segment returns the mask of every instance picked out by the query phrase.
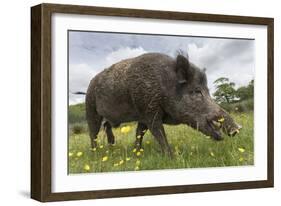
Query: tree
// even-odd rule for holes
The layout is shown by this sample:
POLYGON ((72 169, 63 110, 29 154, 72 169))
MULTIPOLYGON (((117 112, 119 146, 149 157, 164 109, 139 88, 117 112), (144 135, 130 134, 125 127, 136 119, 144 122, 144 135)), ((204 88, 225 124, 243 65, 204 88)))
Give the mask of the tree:
POLYGON ((240 102, 241 101, 248 99, 253 98, 254 94, 254 80, 251 80, 247 86, 243 86, 238 88, 236 92, 237 99, 238 97, 240 102))
POLYGON ((214 83, 216 86, 216 90, 214 94, 213 95, 215 99, 216 102, 221 103, 231 103, 235 100, 236 96, 236 91, 234 87, 235 85, 235 83, 229 81, 229 79, 224 77, 221 77, 214 81, 214 83))

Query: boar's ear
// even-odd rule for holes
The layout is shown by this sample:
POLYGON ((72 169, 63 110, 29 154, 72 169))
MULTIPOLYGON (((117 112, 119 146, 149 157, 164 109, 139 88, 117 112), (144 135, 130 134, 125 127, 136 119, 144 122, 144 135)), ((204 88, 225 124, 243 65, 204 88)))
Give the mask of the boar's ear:
POLYGON ((190 63, 188 59, 189 58, 182 55, 183 54, 178 54, 176 61, 176 70, 178 81, 180 84, 188 82, 188 79, 192 78, 193 74, 192 69, 190 67, 190 63))

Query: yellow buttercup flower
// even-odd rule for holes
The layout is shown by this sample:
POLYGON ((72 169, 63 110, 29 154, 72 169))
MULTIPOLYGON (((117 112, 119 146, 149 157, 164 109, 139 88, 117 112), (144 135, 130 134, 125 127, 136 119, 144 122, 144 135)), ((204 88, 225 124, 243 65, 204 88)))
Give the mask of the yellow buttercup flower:
POLYGON ((135 147, 133 150, 134 154, 137 150, 135 147))
POLYGON ((112 166, 116 167, 120 164, 116 163, 113 163, 115 164, 112 166))
POLYGON ((90 170, 90 166, 87 164, 84 165, 84 170, 89 171, 90 170))
POLYGON ((137 166, 141 164, 141 161, 139 160, 137 160, 136 163, 137 166))
POLYGON ((245 149, 243 148, 238 148, 239 152, 244 153, 245 151, 245 149))
POLYGON ((142 148, 141 147, 140 152, 144 152, 144 149, 142 148))
POLYGON ((77 152, 76 155, 77 157, 81 157, 83 154, 83 152, 77 152))
POLYGON ((139 135, 135 138, 140 139, 141 137, 141 135, 139 135))
POLYGON ((73 152, 69 152, 68 156, 71 157, 73 156, 73 152))
POLYGON ((138 165, 137 167, 136 165, 135 170, 139 170, 140 169, 138 165))
POLYGON ((244 159, 245 158, 241 157, 239 159, 240 162, 244 161, 244 159))
POLYGON ((150 143, 150 141, 147 140, 146 143, 148 146, 150 143))
POLYGON ((104 162, 108 160, 108 156, 104 156, 102 159, 103 163, 104 162))
POLYGON ((139 156, 141 155, 141 152, 137 152, 136 155, 139 156))
POLYGON ((126 161, 130 161, 130 158, 128 157, 127 156, 126 161))
POLYGON ((124 160, 120 160, 119 163, 119 165, 122 165, 124 162, 124 160))
POLYGON ((102 145, 100 145, 100 149, 101 149, 105 146, 102 145))
POLYGON ((131 128, 130 126, 125 126, 121 128, 121 133, 126 133, 130 132, 131 128))
POLYGON ((210 154, 213 158, 215 155, 213 152, 210 152, 210 154))

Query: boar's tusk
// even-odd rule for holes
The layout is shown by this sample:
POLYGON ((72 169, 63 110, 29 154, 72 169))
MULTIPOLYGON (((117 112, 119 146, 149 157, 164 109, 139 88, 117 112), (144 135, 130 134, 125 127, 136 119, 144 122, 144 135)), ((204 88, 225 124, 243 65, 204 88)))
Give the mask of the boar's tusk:
POLYGON ((215 122, 217 121, 212 120, 213 125, 219 128, 221 127, 221 123, 219 122, 215 122))
POLYGON ((239 134, 240 130, 239 132, 239 129, 237 129, 232 131, 228 134, 231 136, 234 136, 235 134, 239 134))
POLYGON ((224 117, 223 117, 219 119, 218 118, 218 122, 224 122, 224 117))

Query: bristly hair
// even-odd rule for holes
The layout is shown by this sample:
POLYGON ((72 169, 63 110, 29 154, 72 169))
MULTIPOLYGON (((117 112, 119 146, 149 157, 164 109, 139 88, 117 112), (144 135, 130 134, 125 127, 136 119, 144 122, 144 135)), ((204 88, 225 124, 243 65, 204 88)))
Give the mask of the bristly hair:
POLYGON ((187 52, 182 50, 183 49, 178 49, 176 52, 176 56, 180 56, 179 55, 183 56, 189 60, 189 56, 187 52))

